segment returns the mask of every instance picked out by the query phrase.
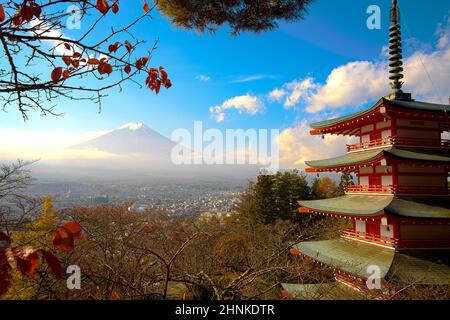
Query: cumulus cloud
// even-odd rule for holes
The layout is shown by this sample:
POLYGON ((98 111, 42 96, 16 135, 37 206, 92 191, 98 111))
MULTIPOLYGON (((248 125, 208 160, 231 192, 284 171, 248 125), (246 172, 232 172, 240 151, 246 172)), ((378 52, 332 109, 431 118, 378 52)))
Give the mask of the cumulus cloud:
POLYGON ((270 101, 274 101, 281 102, 282 100, 286 95, 286 91, 282 89, 275 89, 271 91, 268 96, 270 101))
POLYGON ((261 99, 256 96, 245 94, 247 95, 238 96, 224 101, 221 105, 210 107, 210 112, 215 120, 218 122, 223 122, 225 119, 226 112, 231 112, 229 111, 236 110, 240 114, 244 113, 246 114, 255 115, 263 111, 264 105, 261 99))
MULTIPOLYGON (((296 105, 302 105, 309 114, 317 113, 327 109, 335 109, 352 106, 359 106, 378 99, 389 93, 388 69, 386 53, 385 50, 379 61, 359 61, 351 62, 333 69, 328 76, 325 83, 321 83, 310 77, 284 84, 281 89, 276 89, 268 94, 270 100, 282 102, 287 109, 296 105)), ((419 49, 404 60, 405 78, 404 91, 411 92, 415 99, 438 103, 446 103, 449 95, 450 81, 450 20, 445 24, 440 24, 436 32, 438 39, 434 50, 419 49)))
MULTIPOLYGON (((33 19, 30 23, 30 28, 32 28, 36 34, 43 36, 55 38, 70 38, 61 33, 60 29, 56 29, 51 23, 38 19, 33 19)), ((45 40, 42 42, 48 43, 57 54, 64 55, 71 55, 72 51, 65 48, 63 41, 59 40, 45 40)))
POLYGON ((280 156, 280 163, 283 168, 296 168, 305 169, 305 161, 324 159, 340 155, 346 152, 345 148, 346 144, 354 143, 354 138, 332 135, 327 135, 323 138, 320 136, 311 136, 310 133, 309 121, 304 120, 294 127, 282 130, 278 138, 278 145, 280 156))

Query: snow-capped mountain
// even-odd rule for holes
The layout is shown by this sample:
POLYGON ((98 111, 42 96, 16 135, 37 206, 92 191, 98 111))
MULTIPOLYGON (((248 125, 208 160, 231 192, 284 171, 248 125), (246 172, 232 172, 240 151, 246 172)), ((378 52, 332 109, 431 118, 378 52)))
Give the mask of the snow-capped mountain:
POLYGON ((155 157, 160 157, 165 158, 170 155, 172 149, 175 145, 175 143, 142 123, 129 123, 98 137, 76 145, 71 148, 76 149, 94 149, 109 153, 121 155, 145 155, 155 157))

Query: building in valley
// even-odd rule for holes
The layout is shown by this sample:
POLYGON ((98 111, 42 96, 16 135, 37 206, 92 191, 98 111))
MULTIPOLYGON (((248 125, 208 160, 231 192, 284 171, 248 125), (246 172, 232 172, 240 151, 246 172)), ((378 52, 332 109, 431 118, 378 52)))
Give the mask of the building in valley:
POLYGON ((359 143, 347 146, 347 154, 331 159, 307 162, 309 172, 332 172, 351 173, 357 176, 357 185, 348 186, 345 195, 337 198, 311 201, 300 201, 299 214, 312 214, 347 219, 352 227, 343 230, 339 239, 298 243, 293 247, 304 256, 334 269, 336 281, 332 283, 310 284, 283 284, 284 289, 294 298, 357 299, 369 292, 370 284, 381 284, 376 289, 398 288, 409 284, 422 285, 450 285, 449 255, 450 251, 450 202, 448 181, 450 166, 450 141, 441 137, 450 130, 450 106, 416 101, 409 94, 402 91, 403 67, 398 2, 394 0, 391 13, 389 70, 392 90, 388 96, 383 97, 370 108, 358 113, 313 124, 311 134, 316 135, 332 134, 359 137, 359 143))

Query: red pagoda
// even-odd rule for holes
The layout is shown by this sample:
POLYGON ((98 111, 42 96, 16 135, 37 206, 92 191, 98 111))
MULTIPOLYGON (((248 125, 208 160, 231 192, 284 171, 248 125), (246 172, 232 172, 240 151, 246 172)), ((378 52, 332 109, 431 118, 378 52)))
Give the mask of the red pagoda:
POLYGON ((392 90, 389 95, 380 99, 370 108, 358 113, 313 124, 311 134, 316 135, 332 134, 359 137, 359 143, 347 146, 347 154, 331 159, 305 162, 308 166, 307 172, 339 172, 357 175, 357 184, 346 187, 346 194, 338 198, 300 202, 300 214, 312 214, 345 219, 351 222, 352 227, 341 231, 341 237, 334 240, 303 242, 294 246, 301 254, 319 263, 331 267, 335 273, 335 282, 318 284, 283 284, 284 289, 294 298, 355 299, 362 297, 361 293, 368 292, 368 282, 375 274, 381 284, 377 289, 391 288, 393 283, 400 286, 411 284, 424 285, 450 285, 450 199, 449 195, 450 141, 442 139, 442 133, 450 131, 450 106, 416 101, 409 94, 402 91, 403 68, 398 3, 394 0, 391 12, 389 70, 392 90))

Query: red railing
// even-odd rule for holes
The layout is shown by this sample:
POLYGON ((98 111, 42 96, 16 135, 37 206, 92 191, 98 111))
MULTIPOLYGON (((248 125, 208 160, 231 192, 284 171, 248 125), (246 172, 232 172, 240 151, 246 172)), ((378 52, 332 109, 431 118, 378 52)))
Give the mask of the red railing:
POLYGON ((347 186, 345 189, 346 193, 374 193, 393 194, 394 192, 394 186, 371 185, 366 186, 362 185, 353 185, 351 186, 347 186))
POLYGON ((450 194, 450 187, 444 188, 446 187, 421 186, 393 186, 371 185, 367 186, 359 185, 353 185, 345 187, 345 192, 349 194, 354 193, 366 193, 389 194, 417 195, 425 194, 428 195, 446 195, 450 194))
POLYGON ((356 151, 362 149, 374 148, 379 147, 395 145, 412 146, 434 147, 443 148, 450 148, 450 140, 444 139, 439 141, 435 139, 417 138, 400 138, 395 136, 393 137, 383 138, 355 144, 347 145, 347 151, 349 152, 356 151))
POLYGON ((361 232, 357 232, 352 229, 341 230, 341 236, 344 238, 354 240, 360 240, 369 242, 394 248, 449 248, 449 244, 448 240, 444 239, 402 239, 388 238, 373 234, 361 232))
POLYGON ((392 247, 396 247, 398 244, 398 240, 396 239, 388 238, 373 234, 360 232, 357 232, 352 229, 341 230, 341 235, 345 238, 347 238, 361 240, 372 242, 392 247))

